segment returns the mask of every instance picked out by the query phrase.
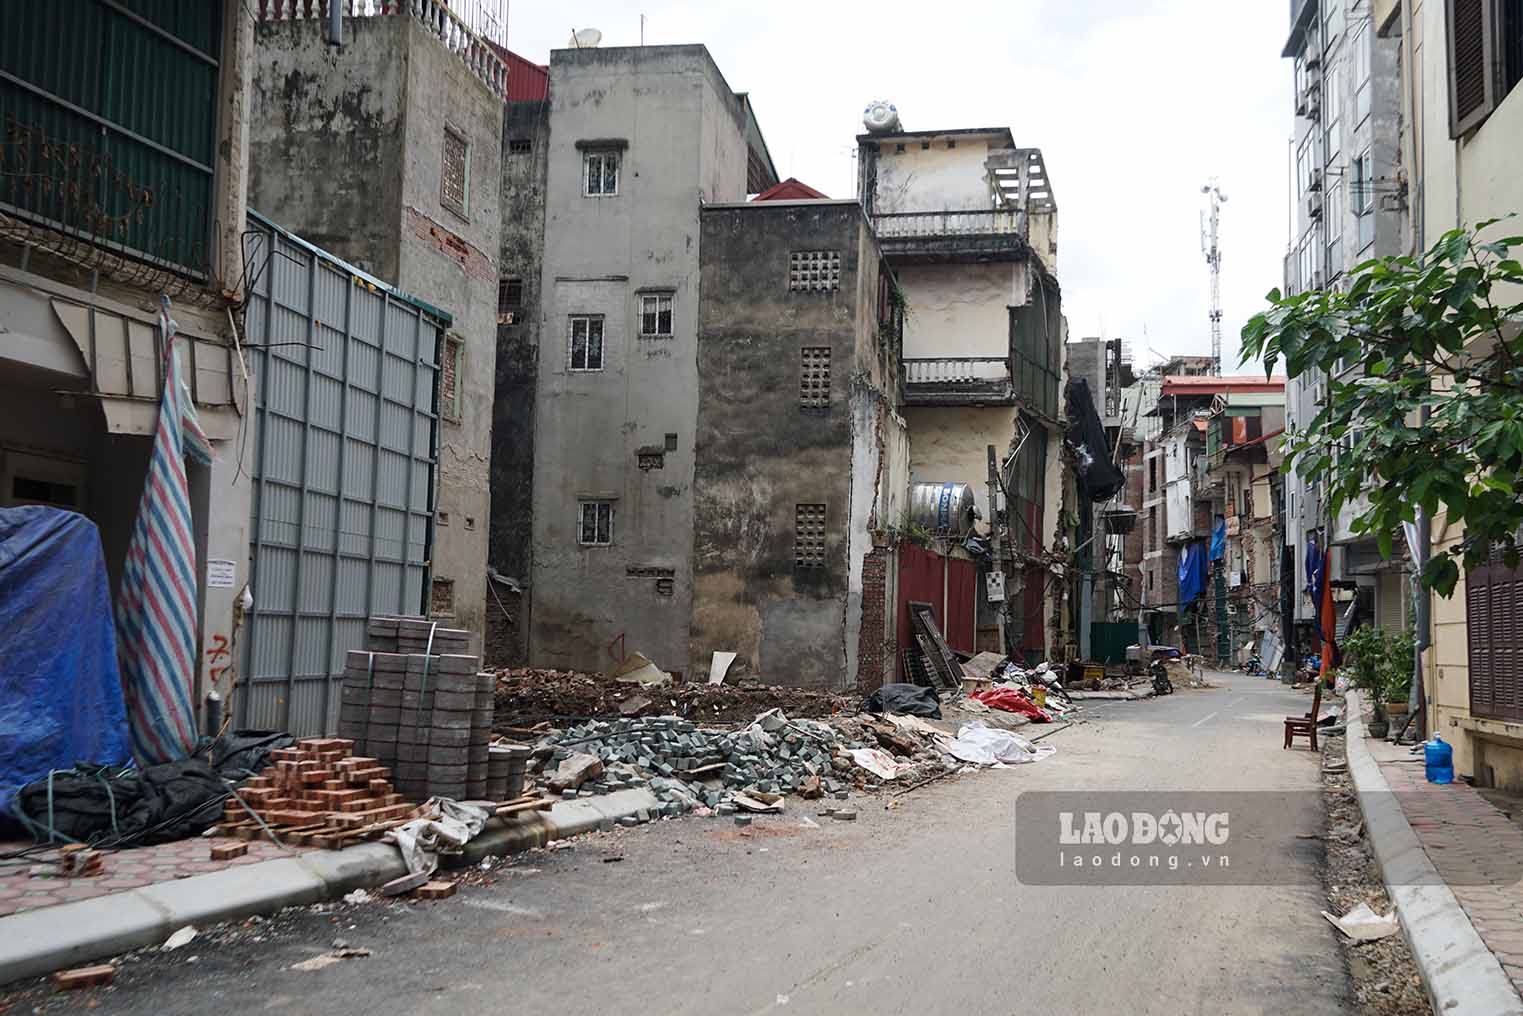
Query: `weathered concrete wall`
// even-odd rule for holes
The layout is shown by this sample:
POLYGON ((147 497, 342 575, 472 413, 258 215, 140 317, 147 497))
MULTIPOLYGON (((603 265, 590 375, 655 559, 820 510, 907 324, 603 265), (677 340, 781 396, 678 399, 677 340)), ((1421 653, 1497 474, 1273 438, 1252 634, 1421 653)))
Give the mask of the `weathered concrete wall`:
POLYGON ((402 221, 398 279, 400 287, 423 297, 454 316, 450 335, 465 343, 458 373, 459 414, 441 422, 436 502, 438 514, 448 513, 452 525, 437 529, 432 556, 432 580, 453 583, 453 624, 478 632, 484 628, 490 499, 489 472, 495 379, 497 282, 502 220, 500 201, 503 103, 466 65, 413 18, 401 18, 409 34, 406 132, 402 163, 402 221), (441 204, 442 148, 447 127, 469 140, 466 215, 441 204))
POLYGON ((489 462, 496 350, 496 304, 501 224, 500 195, 503 104, 454 53, 413 18, 397 16, 350 19, 343 49, 328 48, 316 21, 264 22, 259 26, 251 148, 251 205, 310 241, 451 313, 451 336, 463 342, 458 415, 441 419, 432 576, 452 590, 451 622, 477 631, 483 629, 489 512, 489 462), (469 141, 465 216, 441 203, 442 144, 447 126, 469 141))
MULTIPOLYGON (((896 152, 896 143, 890 140, 881 143, 877 161, 877 185, 874 211, 879 214, 895 212, 988 209, 994 206, 984 165, 991 151, 991 138, 974 136, 954 136, 929 140, 930 148, 922 148, 922 140, 910 139, 904 143, 905 152, 896 152)), ((995 142, 1003 151, 1003 140, 995 142)))
POLYGON ((326 46, 316 21, 263 21, 257 26, 249 137, 250 155, 248 205, 311 242, 378 277, 400 282, 397 235, 401 219, 402 154, 407 85, 406 18, 352 18, 345 24, 346 44, 341 50, 326 46))
POLYGON ((486 603, 485 655, 493 664, 519 664, 527 659, 528 614, 532 609, 532 591, 528 587, 531 557, 535 395, 541 328, 540 300, 549 133, 549 101, 508 102, 503 123, 501 278, 518 280, 522 287, 521 305, 499 307, 491 466, 492 503, 488 562, 501 574, 518 580, 525 591, 516 597, 500 585, 486 603))
POLYGON ((1018 262, 982 264, 904 265, 896 270, 910 307, 904 338, 905 357, 1003 357, 1009 354, 1010 338, 1009 307, 1027 303, 1024 263, 1018 262))
MULTIPOLYGON (((976 506, 985 526, 990 517, 987 489, 987 445, 994 444, 1001 457, 1007 454, 1017 435, 1018 408, 1011 406, 988 406, 922 407, 906 407, 905 414, 911 436, 911 482, 957 482, 971 485, 976 506)), ((1055 501, 1047 501, 1044 518, 1054 515, 1055 501)))
POLYGON ((698 410, 697 330, 700 196, 704 193, 738 197, 745 193, 745 146, 737 104, 703 46, 554 51, 550 67, 551 110, 534 461, 530 657, 536 664, 603 670, 610 643, 622 634, 627 651, 640 650, 668 670, 688 667, 691 590, 693 448, 698 410), (578 141, 610 145, 622 151, 618 192, 615 196, 583 196, 584 164, 578 141), (603 315, 605 360, 601 371, 569 370, 569 316, 603 315), (585 498, 614 502, 613 546, 580 547, 577 538, 577 503, 585 498), (661 290, 673 296, 673 335, 659 338, 638 338, 640 291, 661 290), (649 449, 648 469, 639 468, 640 450, 649 449), (737 115, 717 115, 728 104, 737 115))
POLYGON ((708 208, 702 214, 703 275, 700 311, 698 453, 695 475, 694 594, 690 657, 694 668, 704 667, 716 649, 738 652, 737 666, 775 684, 835 688, 854 685, 861 623, 863 561, 870 547, 869 526, 889 508, 890 456, 884 455, 880 428, 893 428, 892 391, 883 387, 895 363, 881 352, 877 318, 878 254, 856 202, 805 202, 708 208), (789 251, 801 249, 842 252, 841 290, 832 292, 789 292, 789 251), (826 504, 825 567, 795 567, 795 514, 798 504, 826 504), (829 408, 800 406, 801 351, 806 347, 831 348, 829 408))

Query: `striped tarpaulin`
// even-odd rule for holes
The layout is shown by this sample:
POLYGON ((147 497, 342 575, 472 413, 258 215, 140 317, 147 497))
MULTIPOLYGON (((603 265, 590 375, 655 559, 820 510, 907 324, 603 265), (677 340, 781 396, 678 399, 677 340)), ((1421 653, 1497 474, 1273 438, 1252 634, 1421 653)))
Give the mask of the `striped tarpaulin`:
POLYGON ((160 331, 163 338, 164 372, 160 410, 149 468, 123 572, 117 604, 118 648, 134 757, 141 766, 188 758, 196 739, 192 691, 197 660, 196 625, 197 570, 185 460, 187 455, 204 464, 211 461, 211 448, 197 420, 193 401, 183 382, 176 341, 176 324, 169 315, 169 299, 161 296, 160 331))

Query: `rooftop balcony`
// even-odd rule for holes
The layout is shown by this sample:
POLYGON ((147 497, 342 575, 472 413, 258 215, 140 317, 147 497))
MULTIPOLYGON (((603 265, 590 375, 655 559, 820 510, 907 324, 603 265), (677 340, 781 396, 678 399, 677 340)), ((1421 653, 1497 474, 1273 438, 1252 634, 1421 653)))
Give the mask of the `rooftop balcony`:
POLYGON ((995 261, 1023 257, 1028 253, 1029 218, 1025 211, 1008 209, 914 211, 881 213, 873 216, 873 223, 882 249, 889 260, 937 262, 995 261))
POLYGON ((1016 394, 1008 359, 1000 357, 936 357, 902 359, 904 403, 909 406, 1013 405, 1016 401, 1016 394))

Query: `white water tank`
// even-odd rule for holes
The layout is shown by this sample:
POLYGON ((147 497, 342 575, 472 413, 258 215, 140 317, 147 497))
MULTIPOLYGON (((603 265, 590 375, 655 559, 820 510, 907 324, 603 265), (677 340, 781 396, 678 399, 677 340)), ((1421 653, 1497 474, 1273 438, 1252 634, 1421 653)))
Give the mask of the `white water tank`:
POLYGON ((898 131, 902 127, 896 105, 885 100, 874 100, 864 109, 863 124, 870 133, 880 134, 898 131))

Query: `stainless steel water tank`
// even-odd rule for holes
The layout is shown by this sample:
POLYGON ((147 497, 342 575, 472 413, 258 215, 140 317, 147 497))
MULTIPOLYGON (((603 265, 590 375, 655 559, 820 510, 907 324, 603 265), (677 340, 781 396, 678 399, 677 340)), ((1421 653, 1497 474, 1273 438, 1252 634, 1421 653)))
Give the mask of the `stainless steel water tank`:
POLYGON ((976 513, 973 490, 969 484, 946 482, 924 482, 911 485, 910 516, 913 522, 939 535, 965 536, 973 529, 976 513))

